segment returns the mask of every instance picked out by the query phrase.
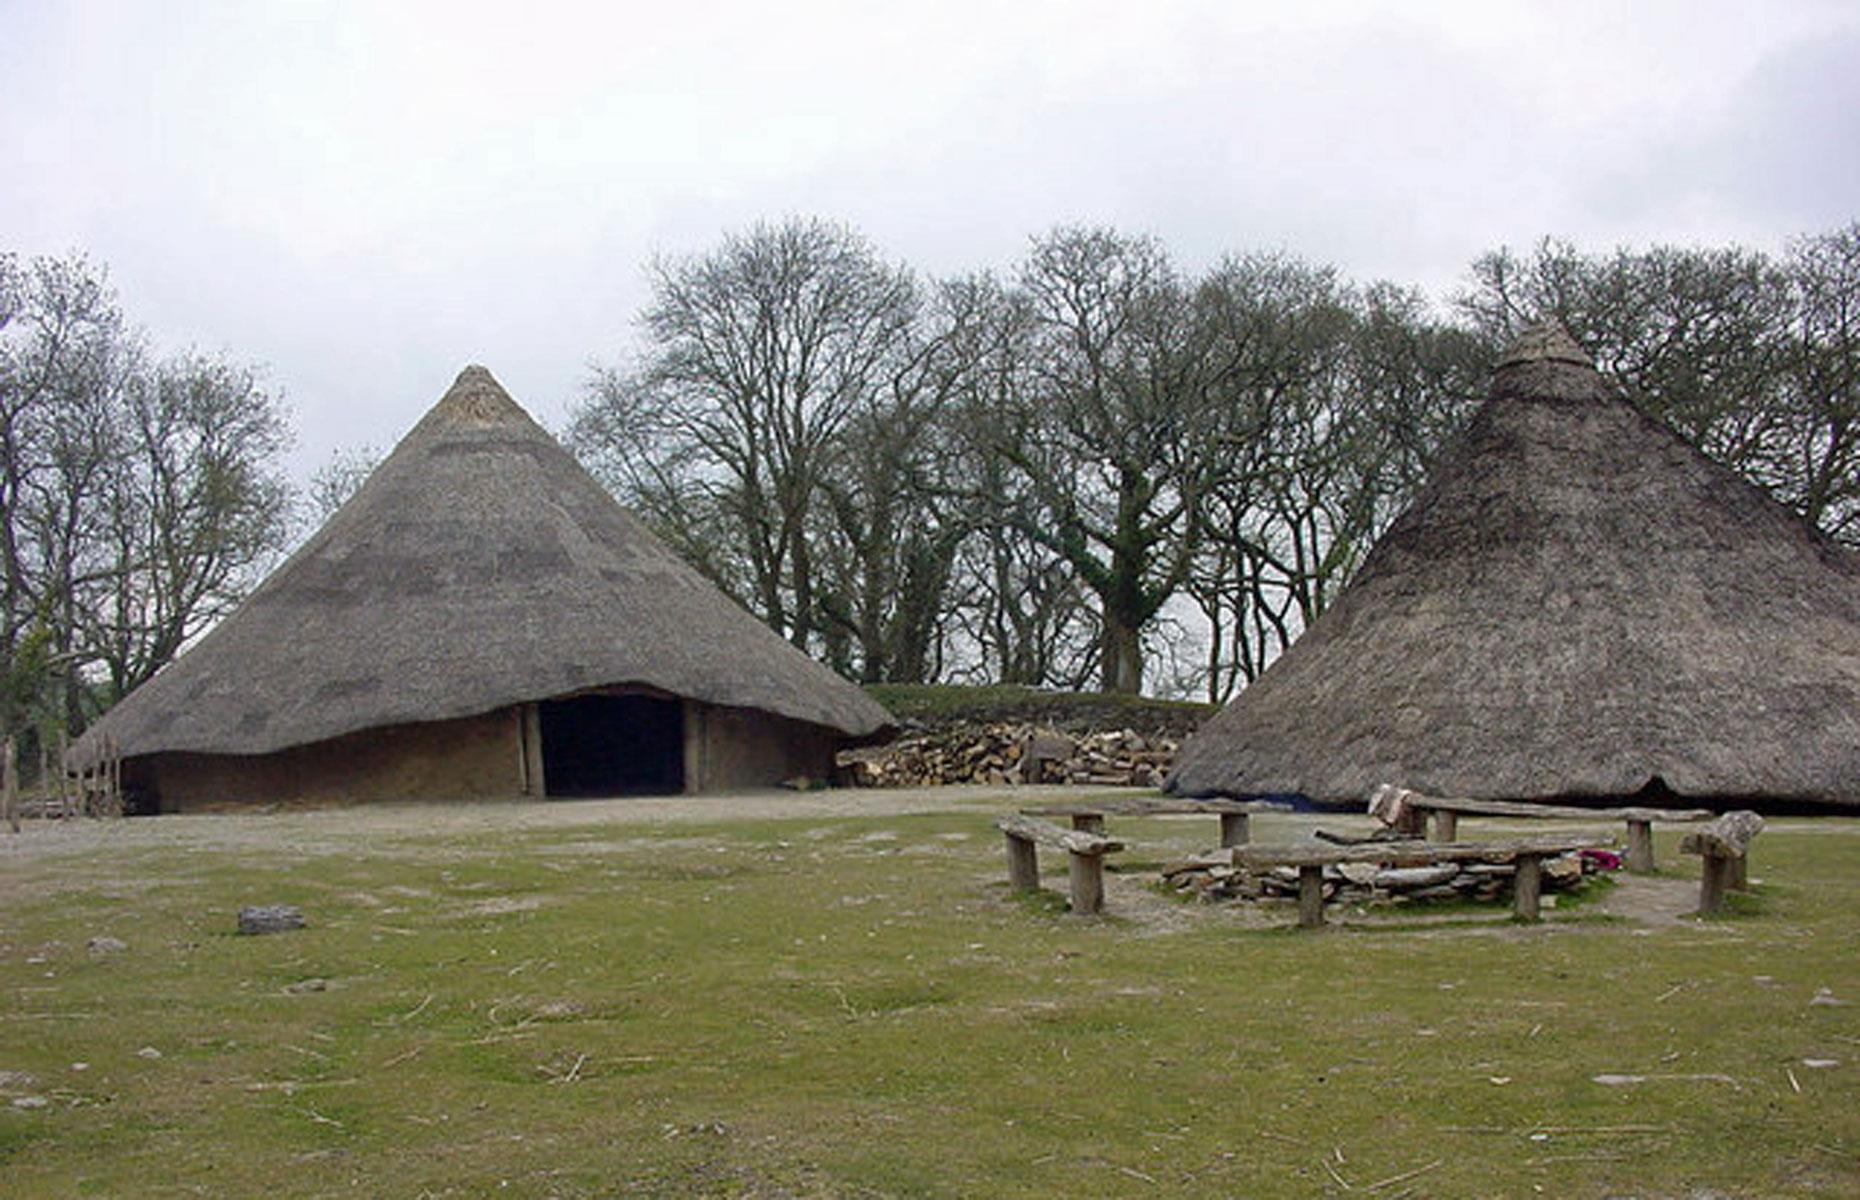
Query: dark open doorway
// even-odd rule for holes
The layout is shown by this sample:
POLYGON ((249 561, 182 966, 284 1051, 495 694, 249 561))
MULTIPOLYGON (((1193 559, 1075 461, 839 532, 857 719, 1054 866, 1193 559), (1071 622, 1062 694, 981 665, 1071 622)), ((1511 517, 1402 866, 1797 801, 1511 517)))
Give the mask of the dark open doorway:
POLYGON ((589 695, 540 703, 539 712, 546 792, 551 796, 589 796, 675 794, 684 790, 683 739, 683 707, 680 701, 641 695, 589 695))

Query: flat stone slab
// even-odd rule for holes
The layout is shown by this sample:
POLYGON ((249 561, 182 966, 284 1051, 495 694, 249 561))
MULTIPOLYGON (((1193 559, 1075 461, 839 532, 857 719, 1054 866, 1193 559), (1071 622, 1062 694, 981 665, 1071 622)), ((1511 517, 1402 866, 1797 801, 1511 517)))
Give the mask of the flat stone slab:
POLYGON ((238 922, 240 934, 253 935, 275 933, 304 928, 305 922, 303 915, 296 906, 288 905, 244 906, 239 913, 238 922))

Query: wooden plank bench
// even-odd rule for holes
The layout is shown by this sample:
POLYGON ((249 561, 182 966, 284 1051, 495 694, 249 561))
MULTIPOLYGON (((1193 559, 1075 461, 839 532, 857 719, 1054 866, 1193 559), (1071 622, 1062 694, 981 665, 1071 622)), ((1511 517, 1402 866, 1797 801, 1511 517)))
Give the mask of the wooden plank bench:
POLYGON ((1411 867, 1464 862, 1515 863, 1514 912, 1522 919, 1537 920, 1540 916, 1542 858, 1614 844, 1612 835, 1592 833, 1558 835, 1496 843, 1436 843, 1416 840, 1348 845, 1311 844, 1282 847, 1238 847, 1233 850, 1233 865, 1252 871, 1275 867, 1296 867, 1299 875, 1299 925, 1316 928, 1324 924, 1322 874, 1324 866, 1364 863, 1380 866, 1411 867))
POLYGON ((1091 831, 1065 829, 1048 822, 1017 814, 1009 814, 996 819, 995 826, 1005 834, 1010 886, 1019 891, 1038 891, 1040 881, 1036 843, 1067 851, 1069 863, 1070 911, 1079 914, 1096 914, 1103 908, 1103 860, 1105 855, 1123 850, 1123 844, 1091 831))
POLYGON ((1680 846, 1681 853, 1701 855, 1702 865, 1699 911, 1700 916, 1711 916, 1723 910, 1726 889, 1745 890, 1748 886, 1747 862, 1750 843, 1764 827, 1764 819, 1753 811, 1741 810, 1725 814, 1697 830, 1687 834, 1680 846))
POLYGON ((1456 840, 1458 816, 1469 815, 1537 819, 1581 820, 1609 819, 1626 823, 1627 845, 1624 860, 1628 871, 1650 874, 1654 868, 1652 829, 1653 823, 1691 823, 1711 820, 1715 814, 1707 809, 1666 809, 1643 807, 1587 808, 1578 806, 1435 797, 1386 784, 1377 788, 1369 803, 1372 814, 1393 810, 1396 819, 1386 822, 1416 838, 1425 835, 1428 815, 1434 816, 1433 841, 1450 844, 1456 840))
POLYGON ((1023 809, 1025 815, 1040 817, 1069 817, 1073 829, 1100 834, 1105 831, 1104 818, 1110 815, 1132 817, 1195 814, 1219 814, 1222 848, 1247 844, 1250 839, 1250 816, 1255 813, 1291 811, 1290 805, 1272 801, 1245 801, 1217 799, 1158 798, 1137 796, 1108 798, 1104 800, 1068 802, 1023 809))

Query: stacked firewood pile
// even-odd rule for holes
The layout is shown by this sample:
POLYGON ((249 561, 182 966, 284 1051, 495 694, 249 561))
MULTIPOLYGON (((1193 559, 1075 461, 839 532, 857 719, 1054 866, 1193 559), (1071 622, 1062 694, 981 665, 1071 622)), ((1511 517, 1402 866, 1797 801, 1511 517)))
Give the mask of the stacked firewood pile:
MULTIPOLYGON (((1457 863, 1400 868, 1364 863, 1348 863, 1323 867, 1323 893, 1326 901, 1348 904, 1396 903, 1457 898, 1484 901, 1495 900, 1509 889, 1517 870, 1513 863, 1457 863)), ((1180 893, 1193 895, 1204 901, 1297 899, 1298 871, 1286 866, 1253 873, 1231 864, 1231 851, 1221 851, 1173 864, 1163 871, 1164 884, 1180 893)), ((1606 867, 1608 857, 1573 853, 1544 859, 1541 866, 1543 892, 1564 891, 1579 886, 1587 874, 1606 867)))
POLYGON ((1172 737, 1143 735, 1129 729, 1072 735, 1027 724, 1000 723, 949 727, 907 736, 887 745, 842 752, 838 759, 843 782, 862 787, 906 787, 969 783, 994 785, 1036 783, 1161 786, 1179 743, 1172 737))

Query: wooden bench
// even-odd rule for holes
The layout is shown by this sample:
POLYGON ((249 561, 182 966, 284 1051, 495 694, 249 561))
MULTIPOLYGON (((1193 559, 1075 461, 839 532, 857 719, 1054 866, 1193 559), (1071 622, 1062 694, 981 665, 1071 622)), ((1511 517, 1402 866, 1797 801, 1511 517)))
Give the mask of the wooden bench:
POLYGON ((1069 817, 1074 830, 1103 834, 1104 818, 1109 815, 1133 817, 1193 814, 1218 814, 1220 819, 1221 847, 1226 848, 1247 844, 1250 839, 1250 815, 1257 813, 1290 811, 1290 806, 1281 802, 1207 799, 1155 798, 1138 796, 1110 798, 1100 801, 1069 802, 1023 809, 1025 815, 1040 817, 1069 817))
POLYGON ((1705 809, 1663 809, 1644 807, 1599 808, 1489 800, 1439 798, 1386 784, 1377 788, 1369 803, 1372 814, 1394 809, 1396 819, 1385 822, 1414 837, 1425 836, 1428 816, 1434 817, 1433 841, 1450 844, 1456 840, 1458 816, 1469 815, 1537 819, 1583 820, 1614 819, 1626 822, 1627 843, 1624 861, 1628 871, 1650 874, 1654 868, 1652 828, 1653 823, 1691 823, 1711 820, 1715 814, 1705 809))
POLYGON ((1680 846, 1681 853, 1701 855, 1702 865, 1699 911, 1700 916, 1711 916, 1723 910, 1726 889, 1746 890, 1748 886, 1747 861, 1750 844, 1765 825, 1762 817, 1752 811, 1742 810, 1725 814, 1697 830, 1687 834, 1680 846))
POLYGON ((1368 843, 1346 846, 1312 844, 1283 847, 1238 847, 1233 852, 1233 865, 1252 871, 1276 867, 1296 867, 1299 875, 1299 925, 1314 928, 1324 924, 1322 874, 1324 866, 1361 863, 1383 866, 1410 867, 1463 862, 1515 863, 1514 911, 1521 919, 1536 920, 1540 917, 1541 865, 1543 858, 1595 847, 1614 845, 1614 837, 1603 834, 1567 834, 1499 843, 1434 843, 1423 841, 1368 843))
POLYGON ((1040 881, 1036 844, 1042 844, 1067 851, 1069 860, 1070 910, 1079 914, 1096 914, 1103 908, 1103 861, 1104 855, 1123 850, 1123 844, 1091 831, 1068 829, 1023 815, 1011 814, 996 819, 995 826, 1005 834, 1010 886, 1019 891, 1038 891, 1040 881))

